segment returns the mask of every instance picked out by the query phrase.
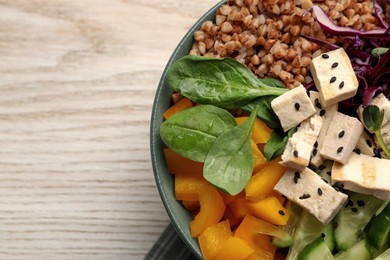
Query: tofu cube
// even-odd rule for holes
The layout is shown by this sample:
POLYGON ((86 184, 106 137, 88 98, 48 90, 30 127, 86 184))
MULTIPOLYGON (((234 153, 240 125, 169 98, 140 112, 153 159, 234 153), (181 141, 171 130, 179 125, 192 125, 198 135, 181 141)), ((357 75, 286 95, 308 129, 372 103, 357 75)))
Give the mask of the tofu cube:
POLYGON ((353 153, 346 164, 334 163, 332 169, 332 183, 339 182, 343 184, 345 189, 365 194, 369 194, 385 201, 390 200, 390 160, 386 159, 381 159, 362 154, 353 153))
POLYGON ((338 212, 347 200, 348 196, 345 194, 337 191, 331 186, 322 180, 320 176, 308 168, 306 168, 302 171, 298 171, 291 169, 287 170, 283 176, 275 186, 273 189, 285 195, 290 200, 299 205, 308 211, 324 224, 328 224, 338 212))
POLYGON ((301 85, 291 90, 274 99, 271 103, 271 107, 278 117, 281 123, 282 127, 285 132, 292 128, 296 126, 301 122, 309 117, 315 113, 315 109, 310 99, 306 93, 306 89, 301 85))
POLYGON ((364 131, 363 131, 361 135, 358 140, 358 141, 354 150, 357 154, 361 154, 360 153, 368 155, 372 157, 376 155, 378 152, 374 139, 370 136, 364 131))
POLYGON ((316 110, 315 114, 321 116, 323 119, 323 123, 312 153, 310 164, 318 167, 324 163, 325 159, 321 156, 319 152, 321 148, 327 131, 330 123, 338 108, 338 103, 325 107, 324 107, 320 99, 318 91, 309 91, 309 95, 312 102, 316 110))
POLYGON ((345 164, 348 160, 352 153, 363 131, 363 126, 361 122, 356 118, 345 115, 337 111, 333 117, 326 134, 321 148, 320 153, 324 158, 329 159, 345 164))
POLYGON ((323 122, 322 116, 315 115, 303 121, 298 128, 297 132, 294 133, 291 138, 289 138, 285 149, 281 157, 283 166, 284 165, 295 169, 302 170, 308 166, 313 149, 315 143, 320 132, 323 122))
POLYGON ((340 48, 326 53, 324 53, 313 59, 310 66, 310 70, 316 87, 320 94, 320 98, 322 103, 325 107, 336 103, 354 96, 356 94, 358 87, 358 81, 348 56, 342 47, 340 48))

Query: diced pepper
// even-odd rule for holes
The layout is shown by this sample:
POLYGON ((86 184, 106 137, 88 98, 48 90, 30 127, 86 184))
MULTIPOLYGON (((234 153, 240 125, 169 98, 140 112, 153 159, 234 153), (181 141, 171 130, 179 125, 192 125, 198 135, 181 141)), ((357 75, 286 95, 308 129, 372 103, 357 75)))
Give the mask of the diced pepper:
POLYGON ((168 148, 166 148, 165 150, 164 148, 164 153, 167 165, 168 171, 173 174, 189 174, 199 176, 203 176, 203 163, 197 162, 194 161, 184 157, 176 153, 172 150, 168 148))
POLYGON ((232 209, 230 207, 226 207, 225 213, 223 217, 223 219, 228 220, 231 228, 232 229, 236 228, 241 222, 242 221, 242 217, 236 217, 233 213, 232 209))
POLYGON ((257 173, 252 176, 245 188, 246 195, 247 199, 256 200, 269 196, 273 190, 274 187, 283 175, 287 168, 279 164, 277 159, 273 161, 267 165, 261 170, 257 173))
POLYGON ((235 217, 242 219, 247 215, 251 212, 250 211, 248 207, 248 201, 244 198, 237 198, 230 206, 231 209, 235 217))
POLYGON ((237 260, 246 258, 254 252, 254 251, 250 246, 246 244, 244 240, 238 237, 231 237, 226 240, 226 241, 223 246, 218 252, 215 258, 213 259, 218 260, 237 259, 237 260))
POLYGON ((205 260, 209 260, 214 259, 219 250, 221 249, 228 238, 233 236, 230 227, 229 221, 225 220, 209 227, 198 237, 198 240, 202 254, 205 260))
POLYGON ((263 220, 276 225, 286 225, 287 221, 289 217, 289 212, 283 206, 276 197, 267 197, 257 201, 251 201, 246 204, 252 214, 257 217, 263 220))
POLYGON ((272 245, 270 236, 260 233, 265 231, 265 229, 269 229, 268 225, 271 225, 251 215, 247 215, 238 227, 235 232, 235 236, 241 238, 248 243, 248 245, 257 253, 250 259, 259 259, 254 257, 257 255, 261 255, 263 260, 273 259, 276 249, 276 247, 272 245))
MULTIPOLYGON (((272 131, 267 125, 258 118, 257 117, 253 127, 252 134, 252 138, 254 139, 255 143, 265 143, 270 139, 272 131)), ((242 124, 244 122, 250 117, 246 116, 243 116, 245 117, 239 117, 235 118, 236 121, 238 125, 242 124)))
POLYGON ((199 192, 200 212, 190 224, 190 228, 192 237, 197 237, 207 228, 212 225, 216 224, 220 221, 224 214, 226 207, 222 198, 215 187, 210 185, 205 185, 200 188, 199 192))
POLYGON ((192 176, 181 174, 183 175, 175 175, 175 196, 177 200, 198 201, 199 199, 199 191, 202 186, 204 186, 211 185, 202 177, 192 176))
POLYGON ((245 198, 245 192, 243 191, 238 194, 233 196, 233 195, 228 194, 220 190, 218 190, 218 191, 222 197, 224 201, 226 206, 228 206, 234 202, 237 198, 245 198))
POLYGON ((185 208, 189 211, 193 211, 198 208, 199 208, 200 204, 199 205, 199 201, 191 201, 183 200, 182 203, 185 208))
POLYGON ((187 98, 182 98, 181 100, 166 110, 163 115, 164 118, 167 119, 174 115, 175 114, 188 108, 193 107, 193 105, 192 101, 187 98))
POLYGON ((254 157, 254 160, 253 171, 256 172, 260 170, 265 166, 267 165, 267 161, 262 152, 261 152, 253 139, 251 139, 251 146, 254 157))

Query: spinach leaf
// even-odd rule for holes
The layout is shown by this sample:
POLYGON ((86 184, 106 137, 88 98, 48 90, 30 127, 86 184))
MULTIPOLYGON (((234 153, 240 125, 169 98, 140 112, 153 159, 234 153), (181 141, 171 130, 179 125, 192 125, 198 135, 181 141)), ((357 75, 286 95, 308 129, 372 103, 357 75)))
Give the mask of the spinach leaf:
POLYGON ((271 106, 271 101, 277 96, 267 96, 263 97, 260 97, 255 99, 246 105, 240 108, 245 111, 249 112, 253 111, 256 106, 259 104, 260 108, 257 114, 258 117, 271 128, 281 128, 281 124, 279 119, 273 110, 271 106))
POLYGON ((250 141, 251 141, 252 130, 259 107, 256 107, 248 119, 243 124, 231 128, 223 132, 216 140, 212 146, 206 158, 203 171, 204 178, 223 191, 232 195, 236 195, 244 189, 252 174, 254 159, 250 141))
POLYGON ((277 157, 278 156, 282 154, 285 149, 288 139, 297 131, 297 127, 295 127, 291 129, 286 133, 285 133, 280 129, 276 129, 272 132, 270 140, 265 144, 264 149, 264 156, 266 157, 267 161, 271 161, 277 157))
POLYGON ((390 150, 387 146, 383 139, 381 130, 384 117, 384 110, 380 110, 378 106, 372 105, 368 105, 363 111, 363 120, 365 125, 367 129, 373 132, 377 138, 379 144, 388 158, 390 158, 390 150))
POLYGON ((185 110, 178 113, 171 117, 162 124, 160 128, 160 135, 163 141, 166 145, 177 153, 185 157, 196 161, 203 162, 212 145, 218 136, 227 129, 237 125, 233 116, 227 111, 217 107, 209 105, 200 105, 185 110))
POLYGON ((286 88, 275 87, 283 84, 274 79, 258 79, 246 66, 231 58, 226 58, 220 59, 208 57, 187 55, 175 62, 170 68, 167 75, 167 82, 175 91, 179 92, 193 101, 202 104, 211 104, 226 109, 234 109, 245 105, 255 98, 263 96, 277 96, 287 92, 286 88))

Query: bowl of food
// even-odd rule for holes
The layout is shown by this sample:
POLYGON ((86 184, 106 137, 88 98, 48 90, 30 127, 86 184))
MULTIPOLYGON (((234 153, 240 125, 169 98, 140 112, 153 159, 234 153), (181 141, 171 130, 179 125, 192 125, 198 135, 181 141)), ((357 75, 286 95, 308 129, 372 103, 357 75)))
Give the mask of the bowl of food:
POLYGON ((389 259, 390 207, 388 203, 390 196, 390 106, 389 96, 390 54, 389 4, 384 1, 248 1, 230 0, 221 2, 212 8, 193 26, 178 45, 167 64, 157 90, 151 118, 151 156, 157 186, 168 215, 181 238, 198 258, 211 259, 372 259, 389 259))

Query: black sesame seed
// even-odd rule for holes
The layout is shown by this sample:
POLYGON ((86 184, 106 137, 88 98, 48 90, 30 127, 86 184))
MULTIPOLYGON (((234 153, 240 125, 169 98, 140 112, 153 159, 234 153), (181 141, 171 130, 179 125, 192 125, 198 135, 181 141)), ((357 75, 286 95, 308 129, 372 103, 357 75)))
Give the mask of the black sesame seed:
POLYGON ((343 149, 342 145, 341 148, 340 146, 337 150, 337 153, 341 153, 343 149))
POLYGON ((307 199, 311 197, 310 194, 305 193, 304 195, 303 193, 303 195, 298 198, 302 200, 304 199, 307 199))
POLYGON ((356 208, 351 208, 352 211, 356 213, 357 211, 358 213, 358 209, 356 208))
POLYGON ((298 183, 298 179, 300 179, 296 176, 294 176, 294 183, 297 184, 298 183))
POLYGON ((367 145, 370 147, 372 147, 372 144, 370 140, 366 140, 367 145))
POLYGON ((344 130, 342 131, 338 134, 338 137, 341 138, 344 136, 345 132, 344 130))
POLYGON ((340 89, 344 87, 344 81, 342 81, 339 85, 339 87, 340 89))
POLYGON ((297 178, 301 178, 300 174, 297 170, 294 174, 297 178))
POLYGON ((365 206, 365 202, 362 200, 357 200, 357 203, 359 207, 361 207, 365 206))
POLYGON ((353 150, 355 153, 360 154, 361 154, 361 153, 360 149, 357 148, 353 150))
POLYGON ((353 207, 354 204, 352 200, 348 199, 347 204, 346 202, 345 208, 349 207, 349 206, 353 207))
POLYGON ((318 151, 317 148, 314 148, 312 152, 313 156, 316 156, 318 151))
POLYGON ((320 164, 319 168, 318 166, 319 170, 323 170, 327 167, 326 166, 322 164, 321 166, 320 164))
POLYGON ((300 104, 299 103, 295 103, 295 105, 294 106, 297 111, 300 109, 300 104))
POLYGON ((329 55, 327 54, 322 54, 322 58, 327 59, 329 58, 329 55))
POLYGON ((293 153, 294 157, 298 157, 298 151, 296 150, 295 149, 293 153))
POLYGON ((316 98, 314 102, 316 107, 319 109, 322 109, 322 105, 320 103, 318 98, 316 98))
POLYGON ((320 197, 323 193, 321 188, 318 188, 317 192, 319 196, 320 194, 320 197))
POLYGON ((283 210, 279 210, 278 213, 283 216, 285 215, 285 212, 283 210))
POLYGON ((331 83, 335 82, 337 78, 334 76, 332 78, 331 76, 330 83, 331 83))
POLYGON ((336 68, 338 66, 338 62, 334 62, 331 67, 334 68, 336 68))
POLYGON ((329 176, 331 176, 331 171, 328 171, 327 174, 329 176))
POLYGON ((326 111, 323 109, 321 109, 319 114, 320 116, 324 116, 326 111))
POLYGON ((314 147, 317 148, 318 148, 318 142, 317 140, 314 144, 314 147))
POLYGON ((325 238, 326 235, 323 233, 321 233, 321 237, 324 238, 325 238))
POLYGON ((325 183, 329 183, 328 182, 326 179, 322 178, 322 179, 325 183))

